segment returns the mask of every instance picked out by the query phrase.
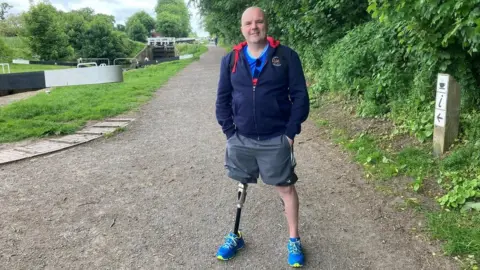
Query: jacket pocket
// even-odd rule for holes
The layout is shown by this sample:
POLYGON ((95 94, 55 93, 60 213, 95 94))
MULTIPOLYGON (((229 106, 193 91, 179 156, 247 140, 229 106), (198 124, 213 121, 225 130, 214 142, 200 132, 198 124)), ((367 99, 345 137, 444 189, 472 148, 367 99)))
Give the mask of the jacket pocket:
POLYGON ((269 102, 265 102, 265 106, 262 106, 262 114, 267 117, 271 117, 276 118, 280 117, 281 113, 280 107, 276 98, 274 97, 267 100, 271 101, 269 102))
POLYGON ((279 107, 279 111, 283 117, 289 117, 292 105, 290 100, 281 98, 277 98, 277 106, 279 107))
POLYGON ((234 116, 237 115, 237 109, 236 106, 237 108, 235 100, 232 99, 232 111, 234 116))

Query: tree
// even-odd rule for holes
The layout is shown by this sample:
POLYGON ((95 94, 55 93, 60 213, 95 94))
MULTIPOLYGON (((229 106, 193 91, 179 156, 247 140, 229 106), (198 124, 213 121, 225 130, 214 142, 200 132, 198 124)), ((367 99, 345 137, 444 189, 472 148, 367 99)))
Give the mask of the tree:
POLYGON ((0 36, 12 37, 21 35, 24 28, 22 19, 22 15, 10 15, 4 20, 0 21, 0 36))
POLYGON ((148 31, 142 23, 138 20, 133 20, 135 21, 130 22, 128 27, 127 30, 127 34, 130 39, 141 42, 145 42, 149 32, 148 31))
POLYGON ((100 14, 96 14, 92 20, 90 21, 97 20, 99 22, 103 22, 109 25, 113 28, 115 24, 115 17, 112 15, 100 14))
POLYGON ((90 22, 94 19, 95 13, 95 12, 92 8, 86 7, 88 8, 83 8, 76 10, 71 11, 71 13, 74 13, 80 15, 85 21, 90 22))
POLYGON ((9 4, 5 2, 2 3, 0 3, 0 20, 5 20, 6 17, 5 16, 8 12, 9 8, 10 9, 14 7, 9 4))
POLYGON ((69 43, 74 49, 77 53, 81 49, 84 42, 84 38, 85 34, 88 29, 88 24, 93 18, 93 14, 87 14, 85 11, 80 10, 76 11, 73 11, 63 14, 63 18, 65 30, 65 32, 68 36, 69 43))
POLYGON ((144 11, 140 11, 135 13, 127 19, 126 25, 127 31, 128 33, 128 29, 134 21, 139 21, 145 28, 148 32, 149 32, 155 29, 156 24, 155 19, 150 16, 149 14, 144 11))
POLYGON ((149 14, 144 11, 140 11, 135 13, 127 19, 126 26, 126 31, 129 38, 136 41, 145 42, 147 37, 151 31, 155 29, 155 21, 149 14))
POLYGON ((183 0, 158 0, 155 10, 157 14, 157 31, 162 33, 164 36, 179 37, 187 37, 191 31, 190 20, 190 15, 187 7, 183 0))
POLYGON ((55 8, 51 4, 41 3, 30 7, 29 12, 25 14, 26 34, 32 53, 36 54, 43 60, 60 60, 65 59, 73 55, 73 49, 69 44, 69 38, 65 31, 64 23, 61 16, 55 8))
POLYGON ((0 41, 0 62, 9 61, 11 57, 12 52, 4 42, 1 38, 0 41))
MULTIPOLYGON (((198 8, 202 17, 204 27, 208 33, 224 38, 225 42, 230 43, 236 43, 244 39, 240 31, 240 20, 244 9, 255 4, 253 0, 239 0, 235 1, 221 0, 199 0, 193 1, 198 8)), ((288 4, 288 1, 284 1, 285 3, 276 3, 282 5, 288 4)), ((289 1, 292 2, 299 2, 297 1, 289 1)))
POLYGON ((79 51, 78 55, 85 58, 107 58, 111 59, 125 57, 129 53, 124 46, 124 42, 120 34, 125 34, 120 32, 114 31, 114 26, 103 16, 99 16, 89 23, 88 28, 83 37, 82 47, 79 51))
POLYGON ((117 24, 116 26, 116 30, 122 32, 126 32, 126 26, 122 24, 117 24))
MULTIPOLYGON (((62 13, 62 21, 64 22, 65 30, 69 38, 69 43, 75 50, 76 57, 98 57, 90 55, 99 54, 99 50, 91 50, 86 43, 93 39, 92 34, 103 32, 98 30, 90 31, 96 24, 104 25, 106 36, 97 36, 98 39, 112 38, 116 39, 109 33, 116 30, 114 17, 109 15, 101 14, 95 14, 93 9, 89 8, 83 8, 78 10, 74 10, 67 13, 62 13), (85 45, 89 48, 84 49, 85 45)), ((111 52, 108 52, 107 55, 111 55, 111 52)), ((109 43, 104 40, 103 42, 109 43)))

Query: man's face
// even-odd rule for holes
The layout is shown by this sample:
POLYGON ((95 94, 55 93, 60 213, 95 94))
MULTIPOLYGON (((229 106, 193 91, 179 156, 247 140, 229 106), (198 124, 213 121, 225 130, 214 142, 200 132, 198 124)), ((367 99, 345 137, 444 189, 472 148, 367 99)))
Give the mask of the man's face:
POLYGON ((242 17, 241 24, 241 31, 247 42, 253 44, 262 42, 266 38, 267 26, 265 21, 263 12, 259 9, 250 9, 245 11, 242 17))

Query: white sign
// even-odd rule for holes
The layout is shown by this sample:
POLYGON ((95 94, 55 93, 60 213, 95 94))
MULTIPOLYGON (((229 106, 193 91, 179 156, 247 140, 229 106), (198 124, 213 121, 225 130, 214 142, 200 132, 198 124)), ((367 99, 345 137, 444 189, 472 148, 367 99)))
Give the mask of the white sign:
POLYGON ((14 59, 13 58, 12 63, 19 64, 29 64, 29 60, 18 59, 14 59))
POLYGON ((436 99, 436 103, 435 108, 441 110, 445 111, 446 110, 447 98, 447 94, 445 93, 437 92, 436 99))
POLYGON ((193 56, 193 54, 185 54, 187 55, 183 55, 179 56, 179 58, 180 60, 192 58, 193 56))
POLYGON ((444 110, 440 110, 436 109, 435 111, 434 120, 435 125, 441 127, 445 127, 445 123, 446 113, 444 110))
POLYGON ((439 92, 443 93, 447 93, 448 91, 448 86, 449 76, 444 74, 440 74, 438 75, 437 84, 437 93, 439 92))

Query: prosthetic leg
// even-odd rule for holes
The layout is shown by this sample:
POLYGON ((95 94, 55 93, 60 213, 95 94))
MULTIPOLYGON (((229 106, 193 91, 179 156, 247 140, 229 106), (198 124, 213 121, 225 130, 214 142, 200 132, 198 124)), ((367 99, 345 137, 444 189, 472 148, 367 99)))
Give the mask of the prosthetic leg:
POLYGON ((238 187, 237 205, 237 209, 235 223, 234 230, 234 234, 238 236, 239 234, 238 230, 239 230, 240 219, 242 207, 246 197, 246 192, 248 185, 248 184, 239 183, 238 187))

